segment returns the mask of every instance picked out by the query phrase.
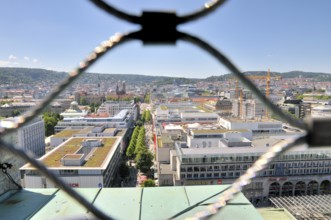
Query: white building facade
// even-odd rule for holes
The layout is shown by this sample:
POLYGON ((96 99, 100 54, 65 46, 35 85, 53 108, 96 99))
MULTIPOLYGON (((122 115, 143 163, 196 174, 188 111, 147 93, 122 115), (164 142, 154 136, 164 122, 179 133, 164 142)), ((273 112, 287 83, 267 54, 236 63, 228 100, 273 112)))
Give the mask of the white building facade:
MULTIPOLYGON (((110 187, 113 183, 116 177, 122 154, 121 143, 122 139, 121 137, 111 138, 95 138, 91 139, 77 138, 73 137, 57 147, 40 159, 51 171, 67 183, 70 187, 93 188, 110 187), (69 152, 74 148, 74 152, 69 152), (59 160, 55 158, 62 158, 59 160)), ((20 168, 23 179, 22 185, 27 188, 52 188, 56 187, 53 182, 42 176, 39 173, 35 168, 28 164, 20 168)))
POLYGON ((18 130, 18 144, 19 146, 27 151, 32 152, 37 158, 40 157, 45 154, 45 125, 44 120, 40 118, 34 121, 33 121, 27 125, 22 127, 18 130))
MULTIPOLYGON (((277 158, 276 160, 269 164, 267 168, 256 176, 248 186, 244 188, 243 193, 250 199, 265 199, 272 196, 314 195, 321 194, 331 194, 331 181, 330 177, 331 173, 331 151, 324 148, 314 149, 306 149, 303 147, 297 147, 277 158)), ((174 172, 174 185, 199 185, 222 184, 231 184, 239 177, 244 174, 261 155, 267 151, 268 147, 239 147, 196 149, 182 148, 178 148, 171 152, 171 166, 174 172)))

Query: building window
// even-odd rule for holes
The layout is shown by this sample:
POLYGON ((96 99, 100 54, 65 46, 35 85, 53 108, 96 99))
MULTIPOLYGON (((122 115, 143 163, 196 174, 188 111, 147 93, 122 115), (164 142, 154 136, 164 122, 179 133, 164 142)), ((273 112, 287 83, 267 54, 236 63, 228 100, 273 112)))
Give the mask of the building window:
POLYGON ((200 174, 200 178, 205 178, 205 174, 200 174))
POLYGON ((212 176, 212 174, 211 173, 207 173, 207 178, 211 178, 212 176))
POLYGON ((187 178, 192 178, 192 174, 187 174, 187 178))
POLYGON ((78 175, 78 170, 60 170, 60 175, 78 175))
POLYGON ((193 172, 193 171, 192 167, 188 167, 187 170, 187 172, 193 172))
POLYGON ((199 167, 194 167, 194 171, 197 172, 199 172, 199 167))
POLYGON ((198 174, 194 174, 193 176, 194 178, 198 178, 198 174))
POLYGON ((202 171, 206 171, 206 168, 205 167, 201 167, 200 170, 202 171))
POLYGON ((219 177, 219 173, 214 173, 214 177, 219 177))
POLYGON ((222 172, 224 173, 221 173, 221 177, 226 177, 226 173, 222 172))
POLYGON ((214 170, 219 170, 219 166, 214 166, 214 170))

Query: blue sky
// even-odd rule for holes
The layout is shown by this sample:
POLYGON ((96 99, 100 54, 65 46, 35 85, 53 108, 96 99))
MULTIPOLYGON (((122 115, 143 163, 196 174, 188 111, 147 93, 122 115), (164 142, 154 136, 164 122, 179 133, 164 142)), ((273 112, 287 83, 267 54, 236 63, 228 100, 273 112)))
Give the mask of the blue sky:
MULTIPOLYGON (((227 55, 242 71, 271 69, 273 71, 283 72, 295 70, 323 72, 331 73, 331 12, 331 1, 327 0, 312 1, 306 0, 233 0, 228 2, 214 13, 196 22, 180 26, 179 29, 200 37, 216 47, 227 55)), ((84 0, 8 0, 1 2, 0 25, 0 66, 29 67, 50 69, 62 71, 70 71, 101 42, 117 32, 125 32, 138 29, 139 26, 129 24, 105 13, 84 0)), ((91 68, 88 72, 176 76, 200 78, 228 73, 229 71, 207 54, 185 42, 178 42, 176 46, 143 46, 141 42, 135 41, 121 46, 110 52, 91 68)), ((175 10, 181 15, 200 8, 204 2, 200 0, 114 0, 110 1, 114 6, 136 14, 148 9, 175 10)))

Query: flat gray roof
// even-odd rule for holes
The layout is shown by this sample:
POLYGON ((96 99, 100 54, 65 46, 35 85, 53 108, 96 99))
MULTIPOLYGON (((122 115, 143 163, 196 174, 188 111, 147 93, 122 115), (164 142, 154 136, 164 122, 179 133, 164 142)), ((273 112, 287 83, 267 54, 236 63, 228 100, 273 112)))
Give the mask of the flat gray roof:
MULTIPOLYGON (((222 147, 200 148, 180 148, 180 150, 181 154, 186 156, 195 155, 211 155, 232 154, 252 154, 256 153, 258 154, 262 154, 268 151, 270 147, 282 140, 278 140, 274 139, 269 141, 265 140, 259 140, 259 143, 255 142, 258 146, 246 147, 222 147), (262 145, 266 143, 271 143, 268 148, 264 145, 262 145)), ((331 150, 328 148, 318 147, 320 148, 308 148, 306 144, 302 144, 304 145, 299 145, 294 147, 287 151, 287 153, 292 152, 303 152, 307 151, 316 152, 330 152, 331 154, 331 150)), ((253 144, 254 146, 254 142, 253 140, 253 144)))

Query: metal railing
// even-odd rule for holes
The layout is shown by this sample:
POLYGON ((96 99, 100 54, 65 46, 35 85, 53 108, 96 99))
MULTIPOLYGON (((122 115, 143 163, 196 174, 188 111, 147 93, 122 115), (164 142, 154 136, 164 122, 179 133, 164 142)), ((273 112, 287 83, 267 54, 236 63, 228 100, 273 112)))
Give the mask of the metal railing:
MULTIPOLYGON (((239 193, 243 187, 250 183, 251 179, 255 177, 257 173, 264 169, 272 160, 286 150, 296 145, 303 143, 307 143, 311 146, 331 146, 331 136, 328 131, 331 123, 327 120, 304 122, 300 120, 295 120, 270 101, 226 56, 204 41, 194 36, 181 32, 177 31, 177 26, 189 22, 193 21, 209 14, 225 3, 225 0, 215 0, 205 4, 203 8, 196 12, 182 16, 178 16, 174 13, 154 12, 145 12, 140 16, 132 15, 118 10, 102 0, 90 0, 93 4, 106 12, 126 21, 132 23, 141 25, 140 30, 124 34, 117 34, 102 43, 92 51, 85 60, 81 62, 77 68, 70 72, 68 78, 63 81, 52 91, 48 95, 40 104, 25 114, 16 118, 14 122, 0 122, 0 137, 10 133, 21 127, 30 121, 37 115, 43 112, 44 110, 61 91, 66 88, 80 76, 84 72, 94 64, 99 58, 112 49, 126 42, 134 40, 140 40, 146 44, 172 44, 179 40, 185 41, 197 46, 215 58, 226 67, 249 89, 255 94, 257 98, 265 104, 268 109, 288 123, 296 127, 303 129, 307 131, 306 135, 295 139, 286 140, 278 143, 272 147, 254 163, 252 167, 247 170, 245 174, 238 178, 226 191, 218 193, 219 197, 217 202, 208 206, 206 210, 195 214, 191 219, 205 219, 215 214, 231 200, 235 194, 239 193)), ((80 203, 97 218, 102 219, 113 219, 111 216, 107 216, 104 212, 90 203, 83 197, 67 185, 66 183, 51 172, 39 161, 32 158, 23 150, 15 146, 0 139, 0 147, 20 157, 30 163, 59 187, 80 203)), ((175 215, 170 218, 174 218, 195 207, 191 207, 175 215)))

